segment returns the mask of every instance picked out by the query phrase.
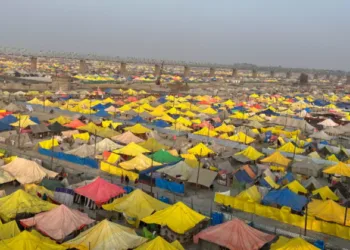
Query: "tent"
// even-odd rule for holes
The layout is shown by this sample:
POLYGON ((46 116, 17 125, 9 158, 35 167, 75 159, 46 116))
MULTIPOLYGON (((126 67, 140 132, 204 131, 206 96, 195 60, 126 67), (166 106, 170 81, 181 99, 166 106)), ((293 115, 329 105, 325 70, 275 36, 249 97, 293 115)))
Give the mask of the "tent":
POLYGON ((308 215, 310 215, 323 220, 338 223, 342 225, 343 225, 345 217, 345 211, 347 211, 346 224, 348 226, 350 226, 350 211, 345 210, 347 209, 332 200, 328 200, 324 201, 313 199, 308 205, 308 215))
POLYGON ((136 124, 133 126, 124 128, 125 131, 129 131, 135 134, 144 134, 151 131, 151 130, 145 127, 140 124, 136 124))
POLYGON ((212 154, 215 152, 213 151, 202 143, 200 143, 195 146, 187 150, 188 153, 202 157, 204 157, 210 154, 212 154))
POLYGON ((199 171, 197 170, 192 171, 192 173, 188 180, 186 181, 189 183, 197 183, 197 179, 198 180, 198 184, 206 187, 210 187, 215 179, 218 173, 219 172, 212 171, 208 169, 200 168, 199 171))
POLYGON ((73 129, 85 126, 86 124, 77 119, 75 120, 74 120, 69 123, 64 125, 66 127, 73 128, 73 129))
MULTIPOLYGON (((156 238, 136 248, 135 250, 182 250, 183 248, 182 249, 178 246, 172 243, 169 243, 161 237, 159 236, 156 237, 156 238)), ((180 245, 182 248, 181 244, 180 245)))
POLYGON ((119 154, 130 156, 136 156, 140 154, 146 153, 150 153, 150 151, 144 148, 133 142, 131 142, 126 146, 120 149, 115 150, 112 152, 119 154))
POLYGON ((292 166, 292 172, 295 173, 302 174, 302 175, 318 177, 323 166, 316 164, 313 160, 309 158, 306 158, 300 161, 295 161, 292 166))
POLYGON ((57 122, 58 123, 62 125, 66 124, 72 121, 69 117, 61 116, 55 118, 54 119, 50 119, 49 122, 50 123, 52 124, 57 122))
POLYGON ((235 156, 242 155, 249 159, 250 160, 254 161, 258 159, 264 155, 258 151, 253 147, 252 146, 248 146, 247 148, 242 151, 239 152, 235 154, 235 156))
POLYGON ((0 131, 8 131, 12 129, 12 127, 8 124, 5 123, 0 120, 0 131))
POLYGON ((218 133, 214 130, 210 129, 207 127, 203 127, 202 129, 198 131, 193 133, 193 134, 205 136, 214 137, 218 135, 218 133))
POLYGON ((148 239, 137 236, 134 230, 109 221, 108 220, 104 220, 87 230, 81 233, 75 238, 64 243, 63 246, 70 248, 76 248, 80 250, 97 250, 108 249, 119 250, 132 249, 146 242, 148 239))
POLYGON ((140 220, 152 214, 153 212, 162 210, 171 206, 158 200, 147 194, 140 189, 136 189, 129 194, 121 198, 115 199, 112 203, 101 206, 108 211, 116 211, 120 213, 123 213, 129 223, 138 226, 140 220))
POLYGON ((95 155, 95 149, 94 145, 90 145, 84 144, 77 148, 70 150, 64 153, 68 154, 75 155, 83 158, 93 156, 95 155))
POLYGON ((118 165, 122 168, 126 170, 136 170, 141 171, 147 169, 151 167, 157 166, 161 166, 162 164, 158 162, 154 161, 146 156, 140 153, 135 157, 132 160, 122 162, 118 165))
POLYGON ((65 131, 69 129, 69 128, 64 126, 57 122, 53 122, 55 123, 50 124, 48 127, 49 130, 55 133, 62 133, 60 132, 65 131))
POLYGON ((148 138, 147 141, 139 143, 137 144, 140 146, 152 152, 156 152, 156 151, 164 149, 165 150, 169 149, 169 147, 165 145, 164 145, 159 142, 154 138, 148 138))
POLYGON ((307 241, 300 237, 291 239, 285 238, 280 236, 280 238, 276 243, 272 244, 270 249, 273 250, 320 250, 319 248, 307 242, 307 241))
POLYGON ((255 141, 255 139, 249 136, 242 132, 238 132, 238 133, 228 138, 230 140, 235 141, 240 143, 249 144, 255 141))
POLYGON ((33 217, 21 220, 20 219, 20 223, 25 227, 34 227, 45 235, 46 235, 55 240, 63 240, 67 236, 73 232, 80 229, 86 225, 88 225, 94 222, 94 220, 90 219, 87 214, 85 214, 77 210, 68 208, 64 205, 61 205, 49 211, 38 214, 33 217))
POLYGON ((194 241, 197 245, 200 240, 204 240, 226 248, 232 250, 258 250, 264 246, 267 243, 273 240, 276 237, 273 235, 267 234, 247 225, 247 224, 239 219, 235 218, 222 224, 210 227, 205 229, 196 235, 194 237, 194 241))
POLYGON ((276 150, 287 152, 290 153, 300 154, 304 152, 304 149, 296 147, 292 142, 289 142, 285 144, 276 150))
POLYGON ((259 191, 258 187, 255 185, 252 186, 248 188, 249 189, 244 190, 237 195, 236 198, 238 198, 238 199, 250 202, 255 202, 260 203, 262 196, 259 191))
POLYGON ((97 153, 103 153, 105 151, 113 151, 113 150, 122 148, 123 146, 120 145, 107 138, 106 138, 101 141, 97 143, 96 144, 96 149, 97 153))
POLYGON ((157 172, 166 174, 167 175, 173 178, 179 179, 182 180, 188 180, 192 174, 192 171, 197 171, 190 167, 185 161, 181 161, 173 165, 159 169, 158 168, 157 172))
POLYGON ((59 245, 54 241, 50 239, 40 235, 39 233, 24 231, 14 237, 1 241, 0 242, 0 249, 2 250, 13 249, 19 249, 34 250, 38 249, 43 250, 62 250, 67 249, 63 246, 59 245))
POLYGON ((187 231, 195 227, 199 223, 206 219, 206 217, 202 215, 191 209, 182 202, 177 202, 177 203, 165 209, 158 211, 151 215, 142 219, 142 221, 148 224, 157 224, 162 226, 166 226, 174 232, 179 234, 183 234, 187 231))
POLYGON ((334 127, 340 125, 334 122, 334 121, 330 119, 327 119, 325 120, 316 124, 321 125, 325 127, 334 127))
POLYGON ((338 201, 339 199, 339 197, 327 186, 323 186, 325 187, 322 187, 312 191, 312 195, 318 195, 322 198, 321 199, 325 201, 329 199, 334 201, 338 201))
POLYGON ((84 186, 76 188, 74 191, 78 194, 82 196, 86 197, 93 201, 98 205, 100 205, 107 202, 112 198, 116 197, 126 192, 125 191, 125 190, 118 186, 110 183, 99 177, 92 182, 84 186))
POLYGON ((162 149, 148 156, 150 158, 157 162, 165 164, 178 162, 178 161, 182 160, 182 158, 174 156, 167 151, 166 151, 162 149))
POLYGON ((291 182, 284 186, 283 188, 287 188, 291 190, 293 192, 297 194, 300 193, 306 194, 308 193, 307 189, 303 186, 302 186, 298 180, 295 180, 291 182))
POLYGON ((334 137, 330 136, 323 131, 317 131, 319 132, 315 132, 308 137, 321 140, 324 140, 329 141, 333 139, 333 138, 334 137))
POLYGON ((124 133, 113 137, 111 139, 118 142, 125 144, 128 144, 133 142, 136 143, 140 143, 144 141, 144 140, 134 135, 132 132, 128 131, 124 133))
POLYGON ((4 197, 0 198, 0 216, 3 220, 8 221, 11 219, 15 218, 17 214, 26 213, 32 213, 34 214, 50 210, 57 206, 49 202, 43 200, 36 196, 33 196, 20 189, 13 193, 4 197))
POLYGON ((324 170, 323 169, 323 173, 330 174, 337 174, 343 176, 350 177, 350 167, 345 164, 342 162, 338 162, 337 164, 329 167, 324 170))
POLYGON ((298 195, 288 189, 282 189, 280 190, 273 190, 266 194, 262 201, 262 203, 268 205, 273 204, 277 204, 281 206, 286 206, 291 208, 296 211, 302 211, 303 207, 307 204, 307 198, 304 196, 298 195))
POLYGON ((20 229, 19 229, 16 221, 14 220, 11 221, 7 223, 3 224, 0 223, 0 241, 3 240, 8 239, 12 237, 14 237, 19 234, 20 234, 20 229))
POLYGON ((274 153, 265 158, 261 160, 261 162, 266 163, 277 164, 283 166, 288 166, 291 160, 290 160, 282 155, 280 152, 276 151, 274 153))
POLYGON ((10 182, 16 179, 10 174, 4 170, 0 168, 0 185, 6 183, 10 182))
POLYGON ((1 169, 7 172, 16 179, 19 183, 23 184, 32 183, 37 183, 41 182, 44 177, 48 177, 53 178, 57 176, 57 173, 46 169, 44 168, 34 161, 28 160, 23 158, 17 157, 16 159, 7 164, 3 166, 1 166, 1 169))
POLYGON ((159 119, 156 120, 151 124, 157 127, 163 128, 168 127, 170 127, 170 124, 163 120, 159 119))

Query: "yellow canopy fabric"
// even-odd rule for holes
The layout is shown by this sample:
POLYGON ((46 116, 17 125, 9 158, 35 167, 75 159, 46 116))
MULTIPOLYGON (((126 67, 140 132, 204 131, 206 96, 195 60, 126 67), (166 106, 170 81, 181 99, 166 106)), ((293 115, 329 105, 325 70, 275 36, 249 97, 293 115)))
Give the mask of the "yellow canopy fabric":
POLYGON ((289 142, 285 144, 279 148, 278 149, 278 150, 286 152, 293 153, 295 152, 296 154, 300 154, 304 152, 304 149, 296 147, 292 142, 289 142))
POLYGON ((202 143, 200 143, 195 146, 187 150, 188 153, 202 157, 204 157, 208 155, 208 154, 212 154, 215 152, 213 151, 202 143))
POLYGON ((296 238, 289 240, 282 246, 278 245, 280 246, 272 248, 270 249, 279 250, 319 250, 319 248, 318 248, 299 237, 297 238, 296 238))
POLYGON ((140 146, 133 142, 131 142, 126 146, 120 149, 115 150, 113 151, 114 153, 126 155, 131 156, 136 156, 140 154, 146 153, 150 153, 150 151, 140 146))
POLYGON ((238 132, 237 134, 230 137, 227 139, 241 143, 249 144, 255 141, 255 139, 249 136, 242 132, 238 132))
POLYGON ((225 133, 232 132, 234 131, 234 127, 231 125, 227 125, 224 123, 220 126, 215 128, 216 133, 217 132, 221 132, 225 133))
POLYGON ((192 129, 187 127, 184 125, 180 123, 174 123, 172 126, 167 128, 168 129, 182 131, 192 131, 192 129))
POLYGON ((280 187, 270 176, 266 176, 264 179, 272 188, 277 189, 280 187))
POLYGON ((181 202, 177 202, 177 203, 163 210, 157 212, 149 216, 142 219, 142 221, 148 224, 156 224, 169 227, 171 230, 177 233, 182 234, 194 227, 199 223, 205 219, 206 217, 189 208, 185 204, 181 202))
POLYGON ((57 140, 57 139, 51 139, 47 140, 39 142, 39 146, 44 149, 52 149, 50 148, 55 147, 59 145, 58 141, 57 140))
POLYGON ((45 188, 45 187, 34 184, 25 184, 24 187, 25 192, 26 192, 34 196, 37 196, 38 193, 42 195, 46 194, 49 197, 53 199, 54 197, 54 192, 45 188))
POLYGON ((229 118, 238 119, 248 119, 249 115, 247 113, 237 112, 232 115, 228 117, 231 117, 229 118))
POLYGON ((57 122, 61 124, 62 125, 66 124, 72 121, 70 118, 63 116, 59 116, 59 117, 52 119, 49 120, 49 121, 51 124, 57 122))
POLYGON ((3 220, 8 221, 16 217, 16 214, 23 213, 31 213, 35 214, 44 211, 49 211, 57 206, 46 201, 41 200, 39 197, 31 195, 22 190, 17 190, 17 191, 7 196, 0 198, 0 216, 3 220))
POLYGON ((201 113, 210 114, 208 115, 213 115, 217 114, 217 111, 210 107, 207 108, 201 111, 201 113))
POLYGON ((105 120, 107 121, 102 121, 102 127, 105 128, 109 127, 113 122, 112 120, 105 120))
MULTIPOLYGON (((335 222, 343 225, 345 217, 345 207, 342 206, 335 202, 331 200, 328 200, 324 201, 313 199, 308 205, 308 214, 310 215, 326 221, 335 222)), ((348 210, 347 215, 346 225, 350 227, 350 210, 349 212, 348 210)))
POLYGON ((156 238, 136 248, 135 250, 180 250, 180 249, 170 243, 169 243, 161 237, 159 236, 156 237, 156 238))
POLYGON ((81 130, 89 132, 93 134, 97 133, 97 132, 102 128, 98 126, 92 122, 88 123, 87 125, 76 128, 79 130, 81 130))
POLYGON ((12 126, 23 128, 25 128, 31 125, 35 125, 38 124, 30 120, 30 117, 28 116, 22 117, 22 116, 19 118, 21 119, 16 122, 9 124, 12 126))
POLYGON ((336 155, 333 154, 329 156, 325 159, 329 161, 340 162, 336 156, 336 155))
POLYGON ((169 147, 160 143, 155 139, 153 138, 149 138, 148 140, 137 144, 144 148, 152 152, 156 152, 156 151, 164 149, 165 150, 169 149, 169 147))
POLYGON ((145 127, 140 124, 136 124, 133 126, 124 128, 125 131, 129 131, 135 134, 143 134, 151 131, 151 130, 145 127))
POLYGON ((290 239, 286 237, 282 236, 279 236, 278 240, 274 243, 271 244, 270 250, 275 250, 280 249, 278 248, 285 246, 283 245, 287 244, 290 239))
POLYGON ((284 186, 284 188, 289 188, 292 192, 297 193, 295 194, 302 193, 307 194, 308 192, 306 188, 300 184, 300 182, 296 180, 293 181, 284 186))
POLYGON ((136 173, 129 171, 123 169, 113 165, 107 162, 101 161, 100 166, 100 170, 108 173, 112 175, 121 176, 128 176, 131 181, 134 181, 139 178, 139 175, 136 173))
POLYGON ((266 163, 272 163, 277 164, 283 166, 288 166, 291 160, 290 160, 281 154, 280 152, 276 151, 274 153, 267 157, 261 160, 261 162, 266 163))
POLYGON ((234 155, 242 155, 248 158, 249 159, 254 161, 260 158, 261 157, 265 155, 263 154, 258 151, 253 147, 252 146, 248 146, 247 148, 242 151, 239 152, 234 155))
POLYGON ((338 174, 343 176, 350 177, 350 167, 349 167, 345 164, 342 162, 337 163, 339 164, 334 165, 323 170, 323 173, 330 174, 338 174))
POLYGON ((0 241, 3 240, 8 239, 14 237, 20 233, 20 231, 17 224, 15 220, 14 220, 7 223, 3 224, 0 223, 0 241))
POLYGON ((175 122, 175 119, 174 119, 168 115, 166 114, 165 114, 161 116, 156 118, 156 119, 163 120, 167 122, 171 122, 171 123, 175 122))
POLYGON ((35 250, 39 249, 42 250, 62 250, 67 249, 63 246, 59 245, 54 241, 48 238, 44 237, 39 237, 38 234, 32 233, 34 232, 23 231, 14 237, 1 241, 0 242, 0 250, 16 249, 35 250))
POLYGON ((89 133, 87 132, 83 133, 75 134, 72 135, 75 140, 77 139, 86 140, 84 141, 89 141, 90 137, 89 133))
POLYGON ((328 186, 323 186, 325 187, 322 187, 313 191, 312 190, 312 195, 316 195, 319 194, 322 200, 326 200, 330 199, 338 202, 339 198, 328 186))
POLYGON ((176 240, 172 242, 172 243, 170 244, 179 250, 186 250, 184 248, 178 240, 176 240))
POLYGON ((120 157, 121 156, 117 154, 112 152, 107 159, 107 162, 113 164, 117 163, 119 161, 120 157))
POLYGON ((43 105, 43 101, 42 101, 35 97, 36 98, 34 98, 31 100, 26 103, 32 104, 43 105))
POLYGON ((218 133, 213 130, 212 130, 207 127, 203 127, 202 129, 194 133, 194 134, 199 135, 205 136, 214 137, 218 135, 218 133))
POLYGON ((245 201, 261 203, 260 202, 262 198, 262 197, 257 187, 257 186, 254 185, 249 188, 243 191, 236 196, 236 198, 240 199, 245 201))
POLYGON ((129 194, 121 198, 115 199, 112 203, 101 206, 108 211, 116 211, 125 215, 130 218, 126 220, 131 224, 133 224, 129 222, 133 222, 138 226, 141 219, 150 215, 155 211, 159 211, 168 207, 171 206, 152 197, 141 190, 137 189, 129 194))
POLYGON ((179 117, 179 118, 175 120, 176 123, 185 125, 186 126, 191 126, 192 124, 193 123, 189 120, 183 117, 179 117))
POLYGON ((75 238, 64 243, 63 242, 63 246, 70 248, 76 248, 80 250, 99 249, 133 249, 147 241, 147 238, 139 237, 132 228, 125 227, 107 220, 104 220, 87 230, 81 233, 75 238))
POLYGON ((142 154, 138 154, 137 156, 132 159, 128 161, 126 161, 122 162, 118 165, 122 168, 126 170, 137 170, 141 171, 149 168, 153 166, 159 166, 163 164, 156 162, 142 154))

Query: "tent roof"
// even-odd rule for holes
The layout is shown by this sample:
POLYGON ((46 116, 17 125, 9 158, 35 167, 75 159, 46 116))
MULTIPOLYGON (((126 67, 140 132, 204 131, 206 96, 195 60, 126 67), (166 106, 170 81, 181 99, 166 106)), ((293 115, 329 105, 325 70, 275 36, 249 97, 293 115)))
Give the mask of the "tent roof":
POLYGON ((133 142, 131 142, 126 146, 120 149, 114 150, 115 153, 131 156, 136 156, 140 154, 146 153, 150 153, 150 151, 144 148, 133 142))
MULTIPOLYGON (((206 187, 210 187, 215 179, 218 173, 210 170, 208 169, 201 168, 199 169, 199 173, 198 184, 199 184, 206 187)), ((192 183, 197 183, 198 170, 194 170, 191 175, 187 181, 187 182, 192 183)))
POLYGON ((238 249, 243 250, 258 250, 267 243, 273 240, 275 236, 273 235, 267 234, 249 226, 241 220, 235 218, 233 220, 225 222, 225 223, 210 227, 202 231, 194 236, 194 242, 198 243, 199 239, 201 239, 232 250, 238 249), (235 235, 235 237, 231 236, 235 235))
POLYGON ((180 161, 182 158, 174 156, 167 151, 162 149, 148 156, 150 158, 157 162, 164 163, 172 163, 180 161))
POLYGON ((142 219, 142 221, 148 224, 156 224, 169 227, 171 230, 177 233, 182 234, 194 227, 206 218, 204 215, 200 214, 195 211, 191 209, 182 202, 177 202, 177 203, 165 209, 159 211, 149 216, 142 219))
POLYGON ((324 170, 323 169, 323 173, 330 174, 338 174, 343 176, 350 177, 350 167, 345 164, 346 163, 340 162, 335 165, 329 167, 324 170))
POLYGON ((187 150, 187 152, 195 155, 203 157, 209 155, 207 154, 212 154, 215 152, 213 151, 202 143, 200 143, 195 146, 187 150))
POLYGON ((140 143, 144 141, 144 140, 134 135, 132 132, 128 131, 124 133, 113 137, 111 138, 112 140, 117 141, 124 144, 128 144, 133 142, 136 143, 140 143))
POLYGON ((139 220, 145 217, 151 215, 155 211, 159 211, 168 207, 171 206, 156 199, 139 189, 136 189, 129 194, 121 198, 115 199, 112 203, 101 206, 108 211, 116 211, 120 213, 124 213, 128 216, 135 217, 139 220))
POLYGON ((164 145, 159 142, 154 138, 148 138, 147 141, 145 141, 137 144, 148 150, 152 152, 156 152, 156 151, 164 149, 165 150, 169 149, 169 147, 165 145, 164 145))
POLYGON ((94 220, 90 219, 87 214, 85 214, 77 210, 68 208, 64 205, 61 205, 49 211, 38 214, 33 217, 26 219, 21 220, 20 223, 26 227, 36 227, 40 231, 51 238, 57 240, 62 240, 68 235, 76 230, 81 228, 94 222, 94 220))
MULTIPOLYGON (((113 151, 113 150, 122 148, 123 146, 118 144, 107 138, 104 139, 96 144, 96 151, 99 153, 101 153, 105 151, 113 151)), ((94 146, 93 144, 92 146, 94 146)))
POLYGON ((99 205, 104 203, 108 201, 112 198, 120 195, 121 194, 125 193, 125 190, 120 187, 109 182, 99 177, 92 182, 84 186, 77 188, 74 190, 76 193, 86 197, 92 200, 97 204, 99 205))
POLYGON ((319 188, 313 191, 312 192, 313 195, 319 194, 323 201, 330 199, 338 202, 339 198, 328 186, 324 186, 324 187, 319 188))
POLYGON ((11 221, 7 223, 3 224, 0 223, 0 241, 3 240, 8 239, 17 235, 21 232, 20 231, 18 227, 17 222, 14 220, 11 221))
POLYGON ((291 160, 290 160, 281 154, 280 152, 276 151, 274 153, 265 158, 261 160, 261 162, 268 163, 273 163, 284 166, 288 166, 291 160))
POLYGON ((16 179, 11 175, 11 174, 0 168, 0 184, 11 182, 12 181, 16 179))
POLYGON ((280 190, 273 190, 266 194, 262 201, 262 203, 267 204, 278 204, 281 206, 286 206, 291 208, 296 211, 301 211, 304 206, 305 206, 307 202, 307 198, 304 196, 298 195, 288 189, 282 189, 280 190))
POLYGON ((158 162, 154 161, 146 156, 142 154, 138 154, 137 156, 132 159, 128 161, 121 162, 119 165, 121 168, 128 170, 137 170, 141 171, 149 168, 153 166, 161 166, 162 164, 158 162))
POLYGON ((80 250, 97 249, 111 249, 118 250, 133 249, 147 241, 147 239, 142 237, 137 236, 134 230, 109 221, 108 220, 104 220, 87 230, 81 233, 75 238, 62 244, 66 247, 72 248, 76 248, 80 250))
POLYGON ((264 155, 265 154, 263 154, 258 151, 253 147, 252 146, 248 146, 247 148, 242 151, 239 152, 235 154, 235 156, 242 155, 251 160, 253 160, 253 161, 258 159, 264 155))
POLYGON ((53 122, 55 123, 50 124, 48 127, 49 130, 53 132, 60 133, 60 132, 68 130, 69 128, 64 126, 57 122, 53 122))
POLYGON ((319 132, 315 132, 309 136, 311 138, 325 140, 329 141, 330 140, 334 137, 330 136, 323 131, 317 131, 319 132))
POLYGON ((77 119, 75 120, 74 120, 70 122, 69 123, 64 125, 66 127, 72 128, 76 128, 81 127, 86 125, 86 124, 77 119))
POLYGON ((125 131, 129 131, 135 134, 143 134, 151 131, 151 130, 145 127, 140 124, 136 124, 133 126, 124 128, 125 131))
POLYGON ((84 144, 77 148, 70 150, 66 152, 65 153, 78 156, 83 158, 93 156, 95 153, 94 145, 90 145, 84 144))
POLYGON ((299 237, 298 238, 294 238, 289 240, 282 246, 274 248, 272 248, 273 246, 272 244, 271 249, 276 250, 318 250, 320 249, 316 247, 303 239, 299 237))
POLYGON ((163 173, 174 178, 177 178, 181 180, 188 180, 192 174, 193 168, 184 162, 186 161, 181 161, 173 165, 159 169, 157 172, 163 173))
MULTIPOLYGON (((332 200, 328 200, 324 201, 313 199, 308 205, 308 214, 310 215, 326 221, 335 222, 341 224, 345 223, 344 222, 344 217, 346 209, 342 206, 332 200)), ((347 226, 350 226, 350 211, 348 211, 346 223, 347 226)))
POLYGON ((156 237, 156 238, 136 248, 135 250, 181 250, 175 246, 171 243, 169 243, 161 237, 159 236, 156 237))

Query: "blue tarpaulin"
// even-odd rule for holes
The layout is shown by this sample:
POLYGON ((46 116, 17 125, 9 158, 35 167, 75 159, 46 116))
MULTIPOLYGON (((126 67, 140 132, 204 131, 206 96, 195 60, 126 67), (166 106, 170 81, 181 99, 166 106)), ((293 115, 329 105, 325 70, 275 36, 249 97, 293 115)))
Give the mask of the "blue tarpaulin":
POLYGON ((95 116, 104 117, 109 117, 110 115, 108 112, 102 109, 100 110, 96 113, 94 114, 95 116))
POLYGON ((152 125, 154 125, 154 126, 163 128, 168 127, 171 125, 166 122, 167 121, 161 120, 157 120, 153 122, 152 125))
POLYGON ((146 121, 140 116, 136 116, 129 120, 130 122, 139 123, 146 123, 146 121))
POLYGON ((314 101, 314 105, 319 106, 325 106, 330 104, 331 103, 324 100, 318 99, 314 101))
POLYGON ((271 191, 263 198, 262 203, 266 205, 277 204, 281 206, 286 206, 291 208, 296 211, 302 211, 303 207, 307 204, 307 198, 304 196, 295 194, 295 193, 291 191, 287 188, 279 190, 273 190, 271 191))
POLYGON ((160 97, 157 101, 162 104, 167 102, 166 98, 164 97, 160 97))
POLYGON ((277 183, 280 184, 285 185, 295 180, 295 179, 292 173, 288 172, 285 176, 280 179, 279 179, 277 183))
POLYGON ((175 193, 184 193, 184 185, 179 183, 174 182, 170 182, 164 179, 160 178, 156 178, 156 186, 160 188, 168 190, 175 193))
POLYGON ((12 129, 10 125, 2 122, 0 120, 0 131, 8 131, 12 129))
POLYGON ((240 170, 238 171, 234 174, 234 175, 237 180, 237 181, 246 183, 250 183, 253 182, 253 179, 249 176, 245 170, 240 170))
POLYGON ((18 119, 14 116, 12 115, 8 115, 6 116, 0 120, 2 123, 8 124, 8 125, 17 121, 18 119))
POLYGON ((36 117, 32 116, 31 115, 30 120, 38 124, 40 124, 40 120, 36 117))
POLYGON ((50 150, 44 149, 39 147, 39 153, 44 155, 56 158, 74 163, 76 164, 90 166, 88 167, 94 168, 98 168, 99 166, 98 161, 87 157, 83 158, 74 155, 63 153, 65 152, 55 152, 50 150))

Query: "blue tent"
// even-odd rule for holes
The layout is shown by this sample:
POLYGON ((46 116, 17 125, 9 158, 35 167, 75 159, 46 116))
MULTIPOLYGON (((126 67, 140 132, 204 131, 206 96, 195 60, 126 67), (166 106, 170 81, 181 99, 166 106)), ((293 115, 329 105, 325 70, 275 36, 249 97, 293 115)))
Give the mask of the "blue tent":
POLYGON ((8 124, 8 125, 17 121, 18 119, 14 116, 12 115, 8 115, 6 116, 0 120, 0 122, 5 123, 3 124, 8 124))
POLYGON ((95 114, 96 116, 103 117, 109 117, 110 115, 108 112, 102 109, 100 110, 96 113, 95 114))
POLYGON ((146 121, 140 116, 136 116, 129 120, 130 122, 139 123, 146 123, 146 121))
POLYGON ((319 106, 325 106, 330 104, 331 103, 324 100, 320 99, 318 99, 314 101, 314 105, 319 106))
POLYGON ((166 98, 165 97, 161 97, 157 100, 158 102, 163 104, 163 103, 167 102, 166 98))
POLYGON ((287 184, 295 180, 295 179, 292 173, 288 172, 285 176, 280 179, 279 179, 277 183, 280 184, 284 185, 283 183, 287 184))
POLYGON ((32 116, 31 115, 30 120, 38 124, 40 124, 40 120, 36 117, 32 116))
POLYGON ((91 108, 98 110, 103 110, 107 108, 104 104, 100 103, 96 105, 91 108))
POLYGON ((7 131, 11 130, 11 126, 8 124, 4 123, 0 121, 0 131, 7 131))
POLYGON ((307 198, 304 196, 298 195, 286 188, 278 190, 273 190, 271 191, 263 198, 262 203, 266 205, 277 204, 281 206, 286 206, 291 208, 296 211, 302 211, 303 207, 307 204, 307 198))
POLYGON ((263 114, 267 115, 268 116, 280 116, 280 114, 275 112, 270 109, 268 109, 257 113, 258 115, 263 114))
POLYGON ((248 174, 245 170, 238 170, 234 175, 238 182, 247 183, 252 183, 254 181, 248 174))
POLYGON ((165 121, 160 119, 161 120, 157 120, 152 123, 152 125, 163 128, 171 126, 165 121))

